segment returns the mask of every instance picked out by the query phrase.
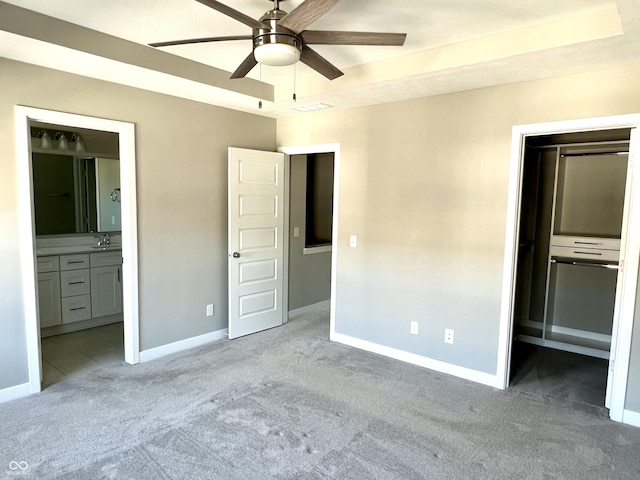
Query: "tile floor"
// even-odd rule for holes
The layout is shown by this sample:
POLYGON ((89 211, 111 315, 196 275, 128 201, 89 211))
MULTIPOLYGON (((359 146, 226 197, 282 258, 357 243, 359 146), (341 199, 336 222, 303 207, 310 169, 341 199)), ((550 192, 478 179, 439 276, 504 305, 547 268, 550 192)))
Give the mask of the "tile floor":
POLYGON ((63 378, 111 364, 116 364, 124 361, 123 323, 121 322, 70 333, 43 338, 41 341, 42 349, 43 379, 42 385, 43 389, 62 380, 63 378))

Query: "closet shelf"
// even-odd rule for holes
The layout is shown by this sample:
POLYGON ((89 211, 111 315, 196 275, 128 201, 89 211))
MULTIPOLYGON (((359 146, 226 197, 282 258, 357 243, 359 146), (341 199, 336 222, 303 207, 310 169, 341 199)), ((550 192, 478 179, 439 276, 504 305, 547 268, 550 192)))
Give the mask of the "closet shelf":
POLYGON ((610 343, 592 340, 581 337, 577 337, 568 335, 556 334, 551 334, 552 338, 543 339, 537 336, 522 334, 516 337, 516 340, 523 342, 570 352, 605 359, 609 359, 610 355, 609 351, 610 347, 610 343))

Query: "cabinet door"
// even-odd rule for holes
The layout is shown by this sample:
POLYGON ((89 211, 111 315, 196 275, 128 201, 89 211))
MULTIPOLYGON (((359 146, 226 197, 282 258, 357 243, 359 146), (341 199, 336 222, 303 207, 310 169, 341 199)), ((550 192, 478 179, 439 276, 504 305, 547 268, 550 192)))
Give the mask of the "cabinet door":
POLYGON ((60 280, 58 272, 38 273, 38 290, 40 327, 43 328, 61 324, 60 280))
POLYGON ((120 313, 123 311, 122 304, 121 266, 109 266, 94 268, 91 269, 91 305, 93 318, 120 313))

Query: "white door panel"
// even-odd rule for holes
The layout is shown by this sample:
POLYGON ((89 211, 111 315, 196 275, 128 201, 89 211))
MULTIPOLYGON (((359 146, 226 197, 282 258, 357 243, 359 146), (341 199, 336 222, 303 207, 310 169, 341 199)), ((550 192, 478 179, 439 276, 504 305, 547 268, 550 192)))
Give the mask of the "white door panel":
POLYGON ((233 148, 229 148, 229 338, 234 338, 277 326, 284 322, 283 294, 284 280, 283 270, 284 266, 284 154, 233 148))
POLYGON ((634 172, 631 152, 634 152, 637 147, 638 135, 637 128, 631 129, 629 151, 627 163, 627 176, 624 197, 624 201, 620 247, 619 262, 612 329, 608 372, 605 399, 605 407, 612 410, 613 391, 616 383, 616 379, 615 375, 616 371, 615 365, 618 352, 620 321, 624 301, 623 294, 623 290, 629 234, 631 226, 630 216, 631 214, 631 200, 633 197, 633 182, 639 181, 634 176, 634 172))

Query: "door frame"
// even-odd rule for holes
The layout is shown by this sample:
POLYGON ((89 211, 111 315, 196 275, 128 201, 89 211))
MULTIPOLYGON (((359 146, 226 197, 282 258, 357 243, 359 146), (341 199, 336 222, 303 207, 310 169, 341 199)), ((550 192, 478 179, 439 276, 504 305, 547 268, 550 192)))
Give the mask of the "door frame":
POLYGON ((285 237, 285 261, 284 286, 288 312, 288 285, 289 281, 288 277, 289 257, 289 206, 288 206, 290 195, 290 168, 291 156, 295 155, 299 155, 323 153, 334 153, 334 159, 333 213, 332 222, 332 246, 331 269, 330 304, 330 340, 335 340, 336 288, 337 290, 338 224, 339 198, 340 143, 323 144, 292 146, 279 147, 277 151, 285 154, 285 230, 287 234, 285 237))
POLYGON ((610 419, 625 423, 625 405, 636 299, 636 293, 640 261, 640 177, 633 168, 635 157, 640 158, 640 149, 638 131, 640 124, 640 114, 622 115, 513 126, 512 135, 504 260, 497 370, 496 376, 503 389, 509 387, 509 380, 513 331, 513 316, 517 262, 518 228, 520 216, 523 166, 526 137, 542 135, 630 128, 631 132, 629 156, 630 193, 628 219, 623 227, 621 239, 621 266, 623 270, 620 291, 620 306, 617 332, 612 332, 612 336, 618 340, 611 347, 614 351, 615 363, 608 373, 614 375, 611 396, 610 419))
POLYGON ((38 393, 41 389, 41 376, 42 372, 40 334, 38 317, 35 222, 33 192, 30 127, 30 121, 112 132, 119 135, 120 180, 123 194, 121 200, 123 272, 123 287, 124 341, 125 361, 130 364, 139 364, 138 257, 135 134, 135 127, 132 123, 16 105, 14 109, 16 142, 16 166, 18 174, 20 257, 21 263, 22 286, 27 348, 30 393, 38 393))

